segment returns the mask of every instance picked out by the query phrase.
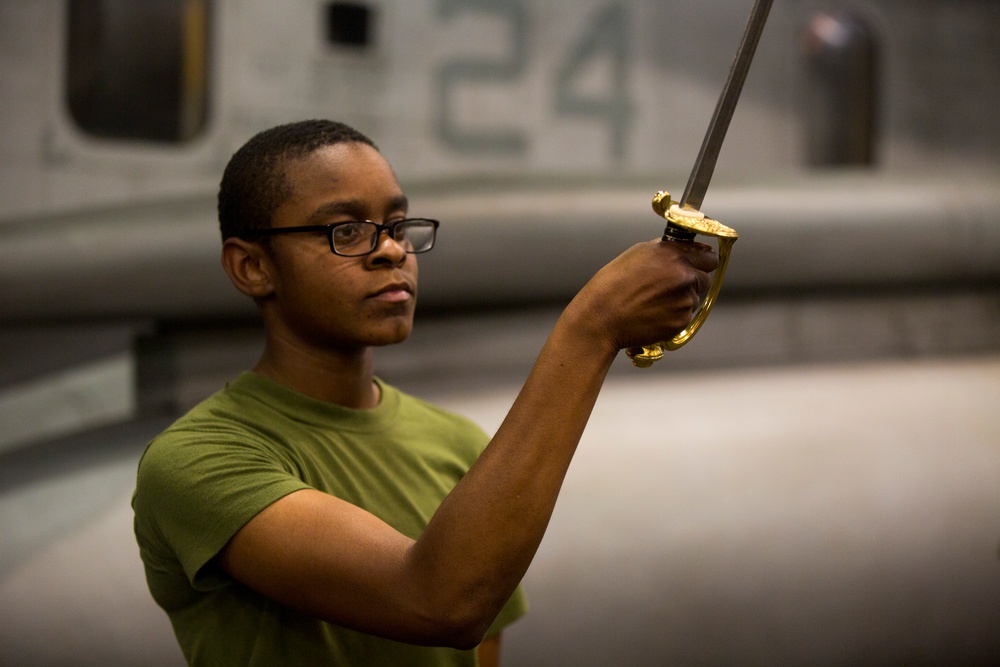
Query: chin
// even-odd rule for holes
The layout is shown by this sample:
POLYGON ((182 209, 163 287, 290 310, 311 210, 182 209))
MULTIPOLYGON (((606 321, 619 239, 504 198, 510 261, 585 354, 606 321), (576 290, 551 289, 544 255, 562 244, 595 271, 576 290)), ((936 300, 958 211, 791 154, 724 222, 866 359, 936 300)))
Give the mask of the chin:
POLYGON ((405 325, 374 334, 368 344, 374 347, 386 346, 401 343, 408 339, 412 331, 412 322, 405 325))
POLYGON ((375 340, 369 343, 369 347, 386 347, 404 342, 408 337, 408 335, 397 337, 388 337, 375 340))

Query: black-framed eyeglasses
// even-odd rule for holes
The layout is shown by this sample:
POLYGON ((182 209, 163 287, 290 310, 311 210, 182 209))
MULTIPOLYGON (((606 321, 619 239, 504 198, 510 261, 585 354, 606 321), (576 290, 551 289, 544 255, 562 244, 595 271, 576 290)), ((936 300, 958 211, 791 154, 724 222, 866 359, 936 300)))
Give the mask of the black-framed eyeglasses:
POLYGON ((331 251, 335 254, 347 257, 355 257, 367 255, 376 249, 381 233, 384 231, 408 253, 417 254, 427 252, 433 248, 439 221, 425 218, 408 218, 384 224, 368 221, 351 221, 320 225, 282 227, 248 230, 239 236, 246 239, 290 233, 311 232, 324 232, 327 236, 331 251))

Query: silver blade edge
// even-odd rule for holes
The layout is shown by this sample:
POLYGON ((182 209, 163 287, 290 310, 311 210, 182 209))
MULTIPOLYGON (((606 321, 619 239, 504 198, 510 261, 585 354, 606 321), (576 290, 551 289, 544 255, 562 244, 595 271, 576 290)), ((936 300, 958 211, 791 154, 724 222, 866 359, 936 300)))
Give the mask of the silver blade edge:
POLYGON ((756 0, 746 27, 744 35, 730 70, 728 78, 721 94, 684 192, 678 204, 681 207, 700 211, 706 193, 712 178, 721 149, 769 13, 774 0, 756 0))

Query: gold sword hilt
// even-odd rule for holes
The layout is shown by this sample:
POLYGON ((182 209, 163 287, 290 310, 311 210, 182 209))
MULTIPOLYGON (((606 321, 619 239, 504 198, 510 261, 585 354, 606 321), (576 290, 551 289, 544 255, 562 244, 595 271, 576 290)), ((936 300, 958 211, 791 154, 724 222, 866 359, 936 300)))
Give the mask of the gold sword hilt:
POLYGON ((669 222, 662 237, 662 242, 692 242, 697 234, 716 237, 718 241, 719 264, 715 271, 711 287, 688 326, 671 339, 639 348, 629 348, 625 352, 637 367, 646 368, 664 356, 665 351, 677 350, 689 341, 697 332, 707 318, 719 294, 728 264, 732 246, 740 236, 735 230, 707 217, 699 211, 682 207, 670 197, 669 192, 661 191, 653 196, 652 205, 654 211, 669 222))

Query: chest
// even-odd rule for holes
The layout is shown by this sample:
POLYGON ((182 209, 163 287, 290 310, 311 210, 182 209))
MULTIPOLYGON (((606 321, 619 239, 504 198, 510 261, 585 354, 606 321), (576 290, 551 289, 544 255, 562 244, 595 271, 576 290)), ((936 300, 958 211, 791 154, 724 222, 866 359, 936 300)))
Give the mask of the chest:
POLYGON ((307 439, 289 443, 293 473, 312 487, 335 496, 369 511, 404 534, 416 539, 442 501, 473 463, 474 452, 447 437, 429 437, 419 431, 397 429, 365 434, 345 433, 331 429, 313 434, 307 439))

